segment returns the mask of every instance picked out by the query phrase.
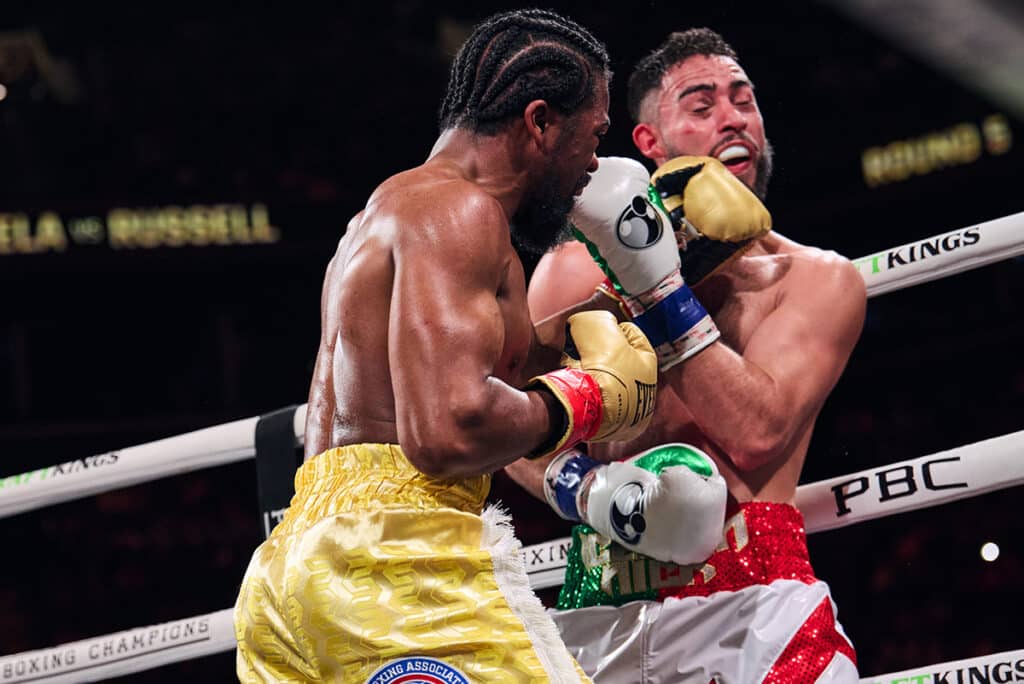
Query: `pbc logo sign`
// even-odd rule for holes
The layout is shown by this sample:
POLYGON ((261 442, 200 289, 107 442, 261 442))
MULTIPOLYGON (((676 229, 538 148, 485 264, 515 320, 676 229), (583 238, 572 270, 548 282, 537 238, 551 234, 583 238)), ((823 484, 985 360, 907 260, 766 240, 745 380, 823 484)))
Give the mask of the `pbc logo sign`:
POLYGON ((861 475, 839 483, 831 487, 835 500, 837 518, 853 512, 848 503, 851 499, 863 495, 877 493, 879 503, 883 503, 915 494, 920 488, 932 491, 965 488, 969 486, 966 482, 951 481, 937 474, 939 464, 961 461, 960 457, 948 457, 929 460, 919 464, 905 464, 877 471, 870 476, 861 475))

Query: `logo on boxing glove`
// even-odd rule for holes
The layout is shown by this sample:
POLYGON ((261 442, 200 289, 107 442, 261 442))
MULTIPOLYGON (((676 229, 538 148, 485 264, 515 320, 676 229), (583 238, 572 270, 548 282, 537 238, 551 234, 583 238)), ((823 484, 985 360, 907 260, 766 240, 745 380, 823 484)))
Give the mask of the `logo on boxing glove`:
POLYGON ((612 497, 609 515, 612 528, 624 543, 635 544, 639 542, 646 528, 646 521, 643 514, 644 510, 644 487, 638 482, 632 481, 621 485, 617 488, 612 497))
POLYGON ((616 234, 620 243, 631 249, 645 249, 659 240, 663 233, 664 228, 659 214, 645 197, 636 195, 618 218, 616 229, 616 234))

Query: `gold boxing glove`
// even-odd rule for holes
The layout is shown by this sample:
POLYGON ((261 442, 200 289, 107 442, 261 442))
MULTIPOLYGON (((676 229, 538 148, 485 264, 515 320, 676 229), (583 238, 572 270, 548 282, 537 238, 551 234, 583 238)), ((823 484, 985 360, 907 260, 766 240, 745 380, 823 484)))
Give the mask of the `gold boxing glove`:
POLYGON ((670 160, 658 168, 651 177, 652 194, 660 200, 674 227, 682 264, 681 272, 685 281, 692 287, 749 247, 751 241, 771 231, 771 216, 758 197, 718 160, 712 157, 683 156, 670 160))
POLYGON ((566 414, 566 428, 554 443, 545 445, 531 456, 537 457, 564 450, 584 441, 628 440, 640 435, 648 426, 653 414, 657 385, 658 360, 650 343, 634 323, 618 323, 614 315, 607 311, 588 311, 571 315, 568 320, 568 343, 575 347, 577 358, 567 354, 561 359, 565 367, 531 379, 527 389, 541 385, 551 392, 563 407, 566 414))

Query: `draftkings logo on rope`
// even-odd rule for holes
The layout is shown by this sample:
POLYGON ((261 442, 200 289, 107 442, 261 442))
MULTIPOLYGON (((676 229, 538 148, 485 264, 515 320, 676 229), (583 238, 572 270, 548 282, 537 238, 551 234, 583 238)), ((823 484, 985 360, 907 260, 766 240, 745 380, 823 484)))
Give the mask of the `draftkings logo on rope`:
POLYGON ((0 490, 23 484, 49 479, 55 477, 84 471, 110 465, 116 464, 120 458, 118 452, 107 453, 74 460, 40 469, 6 477, 0 479, 0 490))
POLYGON ((100 247, 117 250, 146 250, 158 248, 235 246, 274 243, 280 240, 280 229, 271 224, 268 210, 265 205, 257 203, 249 206, 236 204, 169 206, 149 208, 113 208, 103 216, 62 216, 54 211, 44 211, 35 216, 25 213, 0 213, 0 255, 63 253, 75 248, 100 247))
POLYGON ((870 684, 1000 684, 1024 681, 1024 659, 1019 659, 966 665, 953 669, 942 669, 937 671, 916 673, 903 673, 895 678, 888 676, 883 679, 873 678, 869 680, 870 684))
POLYGON ((974 227, 931 238, 911 244, 902 246, 855 260, 854 265, 863 273, 873 274, 911 264, 971 246, 979 242, 982 236, 979 228, 974 227))

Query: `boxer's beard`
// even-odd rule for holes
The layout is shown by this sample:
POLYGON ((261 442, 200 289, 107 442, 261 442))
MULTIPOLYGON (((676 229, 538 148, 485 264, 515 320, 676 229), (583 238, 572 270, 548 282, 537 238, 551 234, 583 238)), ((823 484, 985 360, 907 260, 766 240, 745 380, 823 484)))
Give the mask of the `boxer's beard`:
POLYGON ((765 144, 761 154, 758 158, 757 167, 757 172, 752 190, 757 197, 763 202, 766 200, 767 188, 770 179, 773 172, 773 166, 774 150, 769 140, 765 138, 765 144))
POLYGON ((574 206, 574 196, 559 196, 557 189, 560 179, 554 171, 548 171, 535 187, 525 195, 518 210, 512 219, 511 232, 513 245, 520 253, 537 257, 541 256, 556 245, 572 239, 572 227, 567 217, 574 206))

